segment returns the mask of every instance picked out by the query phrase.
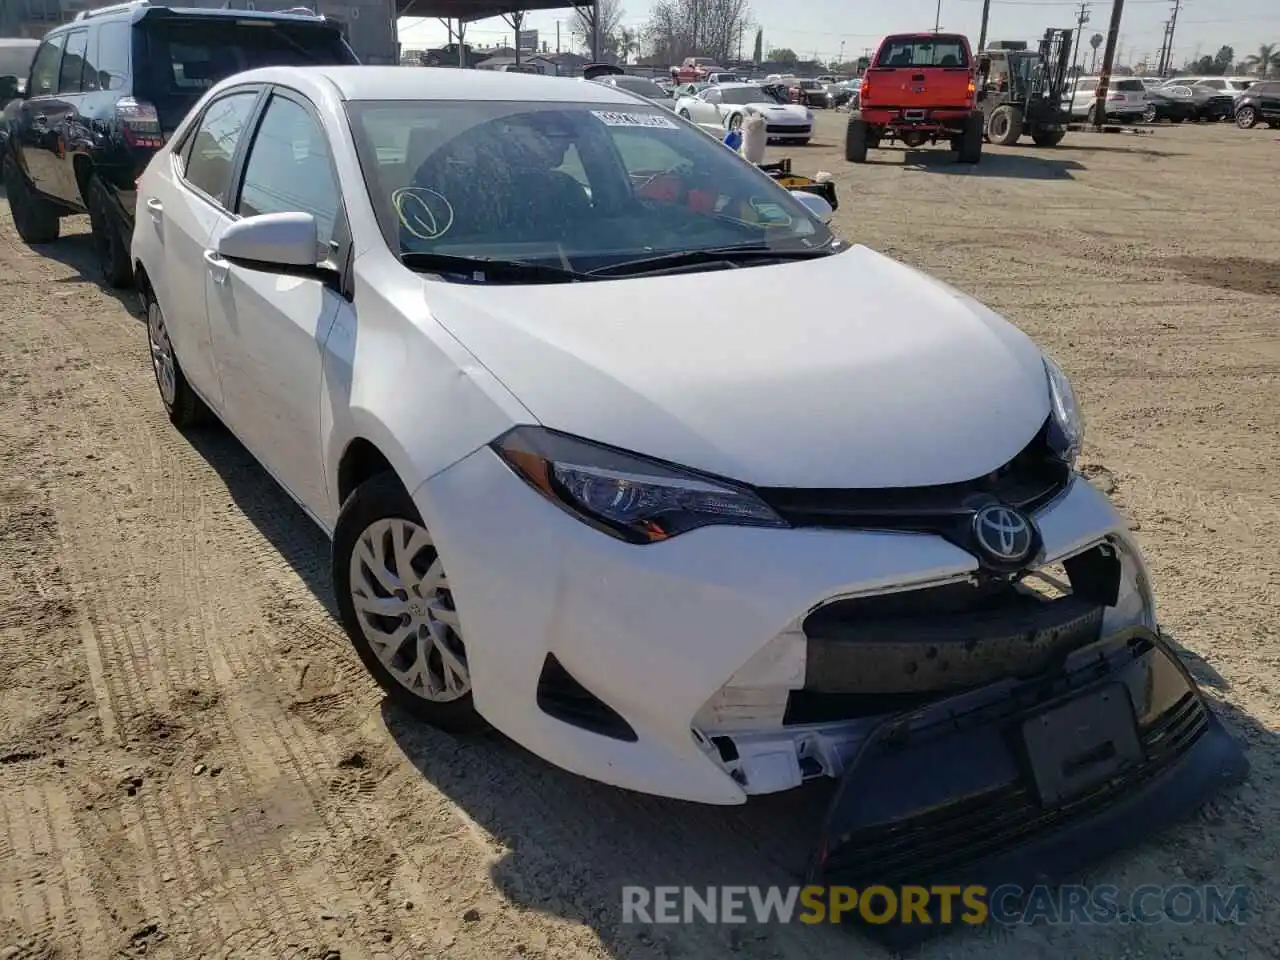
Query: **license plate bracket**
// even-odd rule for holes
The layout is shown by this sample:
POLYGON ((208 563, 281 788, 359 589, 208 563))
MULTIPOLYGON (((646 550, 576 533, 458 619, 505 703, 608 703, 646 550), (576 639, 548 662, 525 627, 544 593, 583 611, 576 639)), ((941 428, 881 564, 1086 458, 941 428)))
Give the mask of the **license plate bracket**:
POLYGON ((1033 779, 1042 805, 1052 807, 1068 802, 1127 768, 1142 763, 1144 754, 1127 688, 1122 684, 1109 684, 1103 688, 1030 718, 1023 723, 1022 736, 1033 779))

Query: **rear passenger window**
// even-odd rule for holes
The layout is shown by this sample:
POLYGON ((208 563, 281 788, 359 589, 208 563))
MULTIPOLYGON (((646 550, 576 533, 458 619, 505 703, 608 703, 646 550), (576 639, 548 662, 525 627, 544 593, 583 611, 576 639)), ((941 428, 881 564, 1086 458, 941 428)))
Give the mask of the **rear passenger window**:
POLYGON ((60 63, 63 47, 66 39, 65 34, 52 38, 41 44, 34 57, 27 96, 51 95, 56 91, 60 63))
POLYGON ((219 199, 223 196, 230 182, 233 158, 249 117, 258 98, 256 90, 232 94, 214 101, 205 111, 194 134, 186 160, 184 176, 188 182, 212 198, 219 199))
POLYGON ((114 90, 123 88, 130 74, 130 64, 132 41, 132 28, 129 23, 122 21, 113 21, 98 25, 96 29, 96 46, 91 48, 91 58, 101 89, 114 90))
POLYGON ((241 191, 236 211, 243 216, 288 212, 304 212, 315 216, 320 244, 328 244, 332 237, 340 205, 340 193, 332 171, 329 147, 323 131, 309 112, 293 100, 276 95, 269 103, 248 154, 241 191))
POLYGON ((58 94, 80 93, 82 89, 82 82, 89 32, 81 30, 68 35, 59 75, 58 94))

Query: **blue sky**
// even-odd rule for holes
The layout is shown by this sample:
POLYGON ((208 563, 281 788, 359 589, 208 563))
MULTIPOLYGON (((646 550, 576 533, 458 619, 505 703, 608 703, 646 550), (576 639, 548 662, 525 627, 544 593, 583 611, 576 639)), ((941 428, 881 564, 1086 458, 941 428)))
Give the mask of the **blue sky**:
MULTIPOLYGON (((764 28, 765 48, 790 47, 802 56, 831 60, 843 53, 851 59, 888 32, 934 28, 936 0, 749 0, 754 20, 764 28)), ((1175 64, 1198 54, 1214 54, 1223 43, 1234 47, 1238 59, 1255 52, 1260 44, 1280 42, 1280 0, 1183 0, 1175 38, 1175 64)), ((992 39, 1033 39, 1049 26, 1074 26, 1079 0, 993 0, 988 36, 992 39)), ((1146 56, 1154 63, 1173 0, 1126 0, 1120 39, 1119 62, 1130 65, 1146 56)), ((966 32, 976 43, 983 0, 941 0, 941 24, 944 29, 966 32)), ((400 20, 401 42, 408 48, 421 48, 445 43, 445 26, 433 18, 410 17, 400 20)), ((572 9, 528 14, 525 27, 540 30, 540 39, 554 49, 558 20, 563 48, 569 50, 572 9)), ((468 28, 467 41, 479 45, 511 43, 511 30, 502 20, 473 22, 468 28)), ((1085 36, 1098 32, 1105 34, 1112 6, 1110 0, 1090 0, 1085 36)), ((652 0, 623 0, 625 25, 637 27, 644 25, 652 0)), ((749 53, 753 37, 746 37, 744 50, 749 53)))

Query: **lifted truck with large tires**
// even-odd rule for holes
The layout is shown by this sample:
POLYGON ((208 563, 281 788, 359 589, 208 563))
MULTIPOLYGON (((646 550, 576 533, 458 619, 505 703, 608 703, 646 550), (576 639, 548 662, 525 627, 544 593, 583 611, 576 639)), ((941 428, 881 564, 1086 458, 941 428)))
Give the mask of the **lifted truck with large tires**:
POLYGON ((947 141, 961 163, 977 163, 981 158, 985 121, 978 99, 978 85, 974 59, 966 36, 956 34, 923 33, 891 35, 883 39, 861 82, 859 110, 850 114, 846 137, 846 160, 856 163, 865 163, 869 150, 878 147, 883 140, 898 140, 910 148, 947 141))

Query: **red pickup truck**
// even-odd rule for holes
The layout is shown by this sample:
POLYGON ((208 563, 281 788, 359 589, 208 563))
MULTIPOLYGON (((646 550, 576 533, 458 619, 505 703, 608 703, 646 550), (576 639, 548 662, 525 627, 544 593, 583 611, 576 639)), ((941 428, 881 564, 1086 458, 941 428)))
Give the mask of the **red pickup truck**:
POLYGON ((910 148, 947 139, 961 163, 976 163, 980 161, 985 120, 978 102, 978 71, 966 36, 955 34, 894 34, 883 39, 860 84, 859 110, 851 114, 846 135, 846 160, 857 163, 866 162, 868 150, 877 147, 883 139, 899 140, 910 148))

